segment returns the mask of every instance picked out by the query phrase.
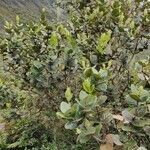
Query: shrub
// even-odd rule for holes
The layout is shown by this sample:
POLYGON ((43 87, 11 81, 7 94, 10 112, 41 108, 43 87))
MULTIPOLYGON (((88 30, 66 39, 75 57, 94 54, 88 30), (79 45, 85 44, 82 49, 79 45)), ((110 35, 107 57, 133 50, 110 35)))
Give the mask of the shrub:
POLYGON ((67 3, 70 16, 70 27, 73 31, 75 37, 79 47, 84 53, 89 61, 90 66, 84 66, 83 84, 83 88, 78 95, 71 99, 72 95, 70 91, 70 98, 66 97, 67 102, 63 101, 60 106, 61 112, 58 112, 57 115, 67 121, 65 125, 65 129, 75 129, 78 136, 77 140, 84 144, 92 138, 93 138, 101 145, 99 149, 112 149, 118 146, 122 149, 137 149, 141 146, 144 146, 149 149, 149 133, 148 131, 150 126, 149 113, 150 94, 149 87, 149 75, 150 71, 149 67, 150 61, 148 57, 144 60, 139 60, 133 61, 134 56, 143 51, 148 51, 148 25, 149 19, 147 9, 148 11, 148 2, 136 1, 120 1, 116 0, 112 1, 98 1, 100 0, 92 1, 73 0, 67 3))
POLYGON ((149 42, 148 27, 149 23, 148 6, 148 1, 123 1, 116 0, 112 1, 98 0, 92 1, 72 0, 64 3, 68 10, 68 20, 64 23, 48 23, 43 12, 39 22, 22 23, 17 15, 15 24, 7 22, 5 26, 6 34, 1 40, 0 45, 0 52, 2 56, 0 78, 0 116, 0 147, 4 149, 26 149, 100 149, 134 149, 149 148, 149 140, 150 119, 149 121, 150 87, 149 77, 150 69, 150 59, 146 56, 144 60, 137 60, 133 61, 136 55, 142 51, 148 51, 149 42), (72 131, 63 130, 64 123, 66 129, 71 129, 72 131), (81 144, 75 144, 77 139, 81 144))
POLYGON ((63 94, 68 84, 74 86, 74 89, 79 80, 80 72, 77 60, 81 59, 82 55, 81 51, 77 47, 71 34, 63 24, 50 24, 46 21, 44 11, 41 17, 41 20, 37 23, 33 22, 25 24, 21 22, 17 15, 15 24, 7 22, 5 26, 6 33, 5 37, 1 38, 0 49, 2 61, 1 60, 0 89, 0 102, 1 126, 5 125, 5 129, 1 136, 0 147, 13 148, 21 148, 25 147, 30 148, 38 146, 39 148, 46 143, 50 143, 57 139, 56 133, 58 128, 61 132, 61 122, 55 125, 58 121, 57 117, 55 117, 55 112, 58 110, 59 104, 64 97, 63 94))

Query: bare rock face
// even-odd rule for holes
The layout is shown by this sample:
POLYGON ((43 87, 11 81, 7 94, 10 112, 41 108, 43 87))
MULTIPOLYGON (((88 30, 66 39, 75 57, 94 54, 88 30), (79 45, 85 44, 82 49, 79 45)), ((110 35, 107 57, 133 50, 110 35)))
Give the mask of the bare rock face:
POLYGON ((16 15, 20 15, 24 20, 28 20, 31 19, 35 20, 39 18, 40 14, 42 8, 45 8, 48 13, 48 19, 56 18, 56 10, 55 1, 57 0, 0 0, 0 30, 2 29, 5 21, 8 20, 14 20, 14 19, 16 15))

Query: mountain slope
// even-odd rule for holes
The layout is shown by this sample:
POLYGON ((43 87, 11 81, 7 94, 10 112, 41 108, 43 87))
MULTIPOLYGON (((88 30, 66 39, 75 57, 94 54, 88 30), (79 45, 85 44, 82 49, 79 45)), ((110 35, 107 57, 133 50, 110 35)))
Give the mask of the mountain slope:
POLYGON ((0 29, 4 28, 3 27, 4 22, 7 20, 14 20, 14 19, 16 15, 20 15, 24 20, 34 19, 35 21, 38 17, 39 18, 40 13, 42 8, 45 8, 47 10, 48 14, 48 18, 50 19, 55 18, 56 15, 55 0, 1 0, 0 3, 0 29))

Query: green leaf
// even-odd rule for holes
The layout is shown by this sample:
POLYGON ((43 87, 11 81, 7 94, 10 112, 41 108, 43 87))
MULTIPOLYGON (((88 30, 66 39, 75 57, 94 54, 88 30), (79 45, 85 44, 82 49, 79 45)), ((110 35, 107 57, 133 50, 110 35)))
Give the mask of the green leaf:
POLYGON ((92 127, 92 126, 88 128, 87 129, 85 133, 87 135, 89 135, 94 134, 96 130, 95 131, 95 127, 92 127))
POLYGON ((101 104, 105 103, 106 99, 107 101, 107 96, 103 95, 98 97, 98 101, 99 105, 103 105, 101 104))
POLYGON ((141 127, 150 126, 150 119, 148 118, 136 118, 133 122, 132 124, 137 127, 141 127))
POLYGON ((68 115, 72 117, 77 116, 78 116, 78 112, 79 106, 77 103, 74 103, 72 107, 71 105, 71 107, 67 112, 65 115, 68 115))
POLYGON ((17 147, 21 144, 20 141, 17 141, 11 144, 9 144, 7 148, 11 149, 12 148, 16 148, 17 147))
POLYGON ((106 78, 108 75, 108 71, 105 69, 100 69, 99 73, 101 78, 106 78))
POLYGON ((97 84, 96 88, 99 92, 100 91, 106 92, 107 90, 107 84, 105 83, 103 83, 98 85, 97 84))
POLYGON ((134 99, 135 100, 140 100, 140 95, 137 93, 130 93, 130 97, 134 99))
POLYGON ((129 123, 133 121, 133 118, 136 117, 132 114, 126 109, 123 111, 122 110, 122 115, 125 120, 129 122, 129 123))
POLYGON ((108 109, 107 111, 102 114, 102 118, 105 123, 109 123, 113 120, 113 116, 109 111, 108 109))
POLYGON ((85 91, 89 93, 93 93, 94 89, 94 85, 91 85, 90 79, 88 78, 89 79, 85 79, 83 83, 83 87, 85 91))
POLYGON ((89 94, 89 95, 80 101, 79 104, 80 105, 85 108, 91 109, 96 106, 97 98, 96 96, 92 95, 89 94))
POLYGON ((85 99, 88 95, 85 91, 80 91, 79 98, 81 100, 85 99))
POLYGON ((89 142, 90 136, 85 134, 81 132, 78 136, 77 141, 78 141, 83 144, 87 142, 88 140, 89 142))
POLYGON ((66 118, 63 113, 59 112, 56 113, 56 114, 58 118, 66 118))
POLYGON ((65 113, 69 110, 71 109, 71 105, 65 102, 61 102, 60 106, 60 110, 64 113, 65 113))
POLYGON ((38 61, 34 61, 33 64, 36 68, 40 69, 42 67, 42 63, 38 61))
POLYGON ((86 68, 84 72, 85 77, 90 77, 92 74, 92 69, 90 68, 86 68))
POLYGON ((120 138, 118 134, 111 134, 112 138, 114 143, 119 146, 123 145, 121 141, 120 143, 120 138))
POLYGON ((81 134, 82 130, 81 132, 81 129, 77 128, 76 130, 77 134, 81 134))
POLYGON ((71 91, 70 87, 67 87, 67 89, 65 93, 65 98, 66 98, 68 102, 72 99, 73 95, 73 93, 71 91))
POLYGON ((128 105, 138 106, 136 105, 138 104, 136 100, 130 97, 130 95, 126 95, 126 101, 128 105))
POLYGON ((70 129, 71 130, 76 128, 77 127, 77 123, 75 122, 67 122, 65 125, 65 129, 70 129))
POLYGON ((99 125, 98 124, 95 128, 95 135, 98 136, 99 136, 100 132, 102 128, 102 124, 100 122, 99 125))
POLYGON ((104 54, 105 52, 105 48, 111 37, 111 33, 113 33, 109 30, 108 32, 104 33, 99 37, 98 41, 97 50, 100 54, 104 54))
POLYGON ((132 132, 136 132, 136 130, 132 127, 128 125, 123 125, 122 128, 123 131, 132 132))
POLYGON ((143 90, 143 87, 139 87, 139 88, 133 84, 131 86, 131 93, 129 94, 131 98, 132 98, 136 100, 140 100, 140 92, 144 91, 143 90))
POLYGON ((67 39, 68 44, 73 48, 76 48, 77 44, 76 45, 76 41, 68 30, 68 29, 64 27, 61 25, 57 28, 60 30, 61 34, 63 34, 67 39))
POLYGON ((150 126, 147 126, 143 127, 143 129, 148 136, 150 136, 150 126))
POLYGON ((66 37, 71 35, 70 34, 70 33, 67 28, 66 28, 62 25, 61 25, 57 28, 60 30, 61 34, 65 35, 66 37))
POLYGON ((76 40, 70 35, 71 36, 67 36, 68 43, 69 43, 72 48, 76 48, 77 47, 76 40))
POLYGON ((20 22, 20 17, 17 15, 16 18, 16 22, 18 26, 20 22))
POLYGON ((99 75, 99 73, 93 66, 92 68, 92 73, 95 75, 99 75))
POLYGON ((131 29, 134 29, 135 28, 135 24, 134 20, 132 20, 129 25, 131 29))
POLYGON ((92 68, 92 73, 95 78, 95 79, 99 79, 100 77, 100 75, 98 71, 93 67, 92 68))
POLYGON ((51 34, 51 38, 49 40, 50 45, 54 48, 56 48, 58 45, 58 38, 56 32, 54 32, 51 34))
POLYGON ((137 87, 133 84, 131 86, 131 92, 136 93, 138 93, 137 87))
POLYGON ((85 119, 85 124, 84 122, 86 129, 87 129, 92 126, 91 122, 89 120, 85 119))
POLYGON ((90 62, 94 65, 96 65, 98 62, 98 56, 93 54, 91 54, 90 57, 90 62))
POLYGON ((124 149, 127 150, 131 150, 139 148, 138 147, 136 141, 135 141, 131 139, 129 140, 125 143, 124 144, 124 149))

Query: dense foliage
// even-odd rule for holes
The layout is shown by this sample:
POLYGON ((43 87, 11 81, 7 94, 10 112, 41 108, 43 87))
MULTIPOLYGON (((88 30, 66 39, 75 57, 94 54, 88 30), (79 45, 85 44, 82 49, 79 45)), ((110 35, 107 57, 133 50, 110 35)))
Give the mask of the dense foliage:
POLYGON ((132 0, 115 0, 111 1, 99 0, 70 0, 60 4, 68 10, 68 20, 64 23, 50 23, 46 21, 44 10, 39 23, 31 22, 26 24, 21 22, 17 15, 15 23, 6 22, 5 28, 6 34, 0 41, 0 52, 1 56, 0 71, 0 149, 31 149, 52 150, 58 149, 62 150, 79 149, 99 149, 104 150, 121 149, 126 150, 139 149, 150 149, 150 75, 150 57, 145 55, 145 59, 140 59, 136 60, 136 56, 142 52, 146 53, 149 52, 149 22, 148 1, 132 0))

